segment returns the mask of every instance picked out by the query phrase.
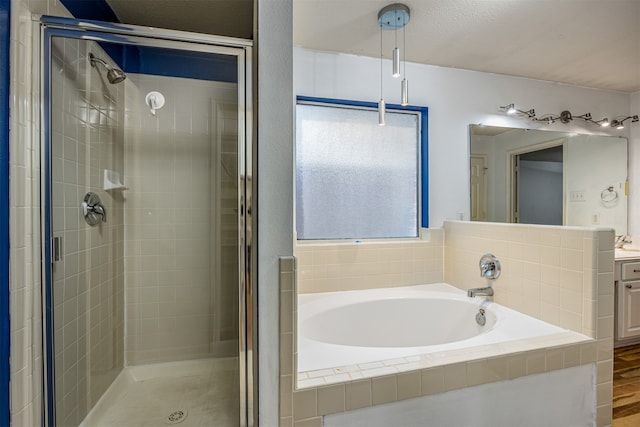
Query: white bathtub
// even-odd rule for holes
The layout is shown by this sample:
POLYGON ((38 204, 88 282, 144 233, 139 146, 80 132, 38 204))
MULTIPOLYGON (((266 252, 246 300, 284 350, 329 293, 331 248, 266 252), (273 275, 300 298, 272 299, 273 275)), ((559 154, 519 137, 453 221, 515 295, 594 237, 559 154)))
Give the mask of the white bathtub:
POLYGON ((486 300, 482 297, 468 298, 465 292, 447 284, 435 284, 355 291, 304 294, 298 295, 298 372, 316 371, 330 368, 345 367, 379 361, 425 355, 463 349, 467 349, 566 332, 566 330, 547 323, 486 300), (481 307, 485 310, 486 324, 479 326, 475 318, 481 307))

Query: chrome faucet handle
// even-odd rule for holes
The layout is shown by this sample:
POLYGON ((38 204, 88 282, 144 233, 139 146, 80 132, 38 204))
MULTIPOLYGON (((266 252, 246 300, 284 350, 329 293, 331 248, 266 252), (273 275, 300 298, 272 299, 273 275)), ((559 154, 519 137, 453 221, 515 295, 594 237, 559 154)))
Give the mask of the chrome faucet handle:
POLYGON ((91 227, 96 226, 100 222, 106 222, 106 210, 97 194, 90 192, 88 192, 85 196, 82 203, 81 202, 82 213, 85 220, 91 227))
POLYGON ((614 245, 614 248, 621 249, 623 249, 624 245, 627 244, 632 243, 632 241, 629 235, 617 235, 616 238, 614 245))
POLYGON ((499 260, 492 253, 487 253, 482 256, 479 262, 480 272, 481 276, 491 280, 495 280, 499 277, 501 272, 501 268, 499 260))

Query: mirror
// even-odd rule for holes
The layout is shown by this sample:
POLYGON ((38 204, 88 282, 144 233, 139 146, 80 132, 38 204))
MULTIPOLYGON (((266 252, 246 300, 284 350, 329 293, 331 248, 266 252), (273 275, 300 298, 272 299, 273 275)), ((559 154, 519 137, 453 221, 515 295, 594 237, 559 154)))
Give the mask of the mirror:
POLYGON ((627 234, 627 139, 622 137, 577 134, 573 133, 474 125, 470 125, 470 180, 471 220, 478 221, 580 226, 614 227, 616 234, 627 234))

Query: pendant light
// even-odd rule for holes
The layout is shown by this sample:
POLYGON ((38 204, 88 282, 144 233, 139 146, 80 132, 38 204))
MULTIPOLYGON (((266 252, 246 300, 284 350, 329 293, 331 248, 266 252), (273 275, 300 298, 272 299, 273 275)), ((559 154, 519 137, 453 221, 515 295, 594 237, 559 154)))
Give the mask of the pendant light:
MULTIPOLYGON (((394 48, 392 52, 392 75, 395 79, 400 76, 400 50, 398 46, 397 33, 397 25, 395 25, 394 30, 394 48)), ((398 18, 397 9, 394 12, 394 22, 398 23, 398 18)), ((404 53, 404 48, 403 51, 404 53)))
POLYGON ((380 48, 381 70, 381 98, 378 104, 379 120, 379 124, 384 125, 384 116, 385 106, 382 94, 382 80, 383 76, 382 69, 382 30, 393 30, 395 42, 392 54, 392 76, 396 78, 403 75, 401 86, 401 105, 408 106, 408 82, 406 78, 406 63, 405 46, 406 48, 405 25, 409 22, 410 14, 409 8, 405 4, 396 3, 387 6, 381 9, 378 14, 378 24, 381 29, 381 44, 380 48), (398 46, 398 40, 397 33, 398 29, 403 29, 403 43, 402 50, 403 64, 401 64, 400 57, 400 49, 398 46), (401 65, 403 72, 401 75, 401 65))
POLYGON ((403 26, 403 78, 401 84, 401 106, 408 106, 409 102, 408 101, 408 82, 406 78, 406 38, 405 34, 406 30, 406 26, 403 26))

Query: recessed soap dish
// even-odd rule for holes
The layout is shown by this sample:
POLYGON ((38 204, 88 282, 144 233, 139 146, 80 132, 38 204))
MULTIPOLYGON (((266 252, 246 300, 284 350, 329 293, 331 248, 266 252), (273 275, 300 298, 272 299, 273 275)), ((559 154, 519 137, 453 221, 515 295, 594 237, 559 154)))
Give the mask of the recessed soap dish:
POLYGON ((105 169, 104 172, 104 185, 103 183, 104 190, 127 190, 128 188, 121 183, 120 178, 120 174, 116 171, 105 169))

